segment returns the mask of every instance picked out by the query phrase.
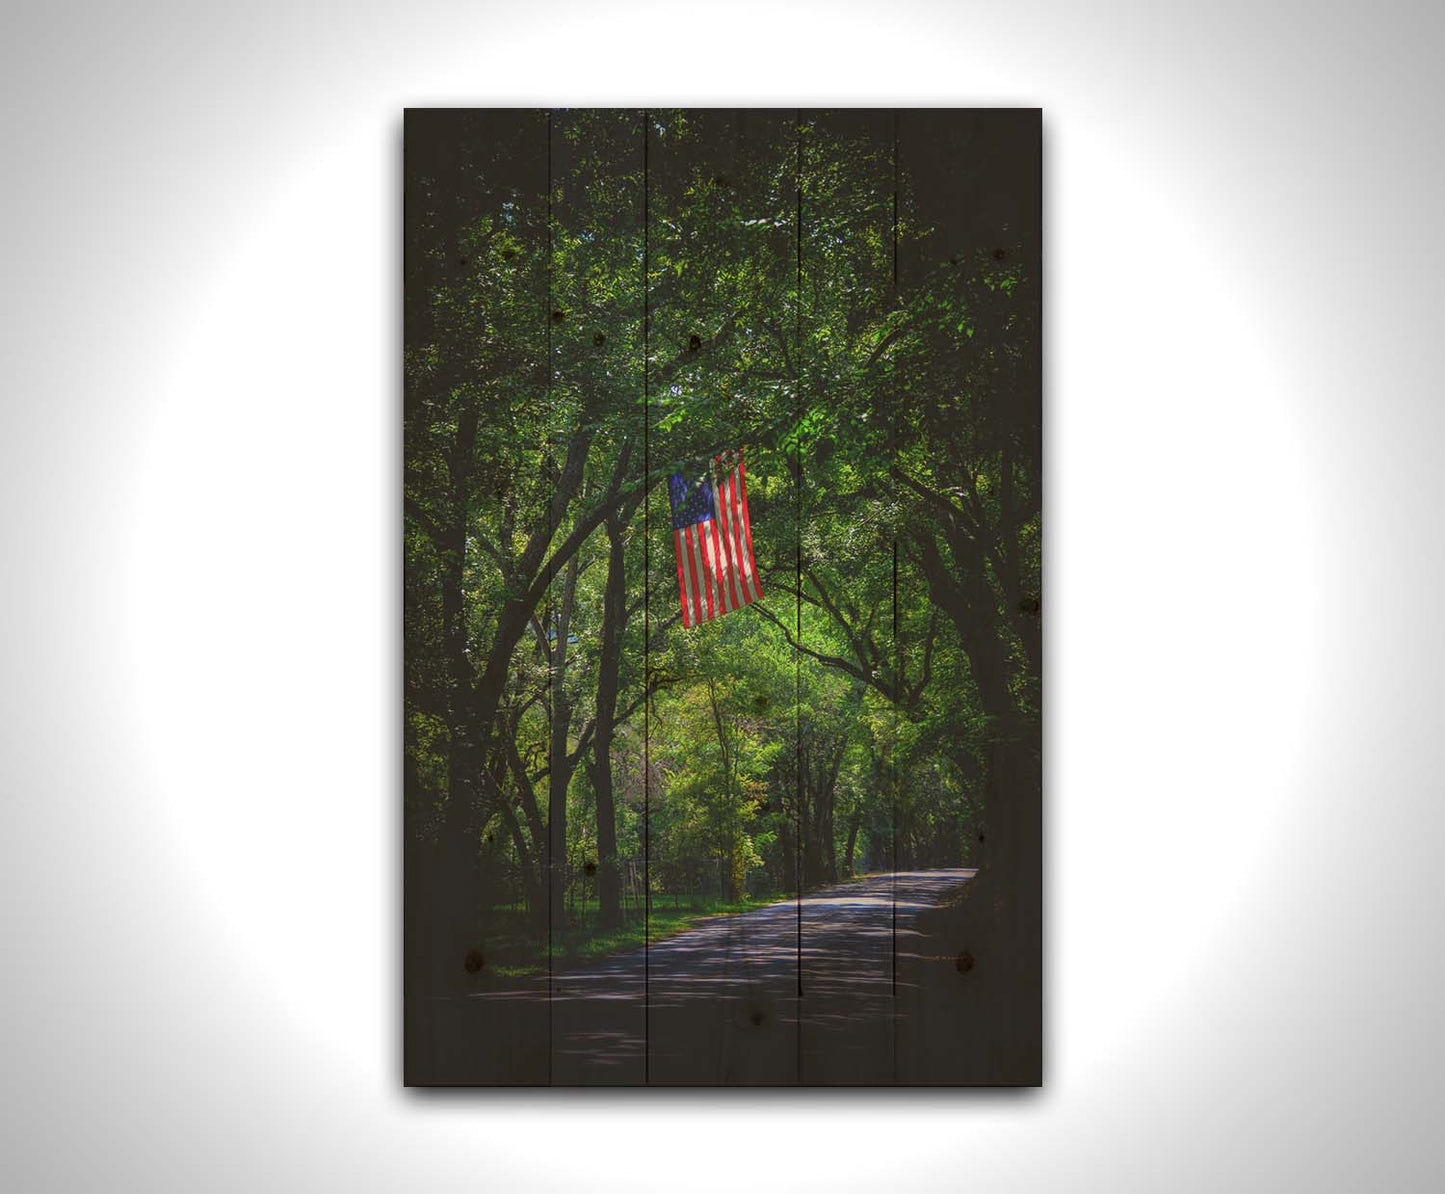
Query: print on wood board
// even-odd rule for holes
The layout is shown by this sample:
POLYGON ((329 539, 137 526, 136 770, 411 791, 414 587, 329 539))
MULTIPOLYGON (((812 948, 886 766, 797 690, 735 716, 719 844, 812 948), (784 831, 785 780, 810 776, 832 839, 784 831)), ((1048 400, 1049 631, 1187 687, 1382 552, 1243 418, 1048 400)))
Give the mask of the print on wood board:
POLYGON ((405 1081, 411 1085, 1027 1085, 1041 1082, 1041 190, 1038 110, 409 110, 405 122, 404 603, 405 1081))

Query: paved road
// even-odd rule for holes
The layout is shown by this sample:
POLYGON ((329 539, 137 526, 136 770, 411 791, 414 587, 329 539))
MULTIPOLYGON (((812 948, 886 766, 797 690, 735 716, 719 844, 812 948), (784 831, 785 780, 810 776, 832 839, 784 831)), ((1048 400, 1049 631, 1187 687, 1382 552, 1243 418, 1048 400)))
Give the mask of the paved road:
POLYGON ((958 869, 892 873, 856 880, 743 914, 715 917, 664 941, 588 966, 553 974, 550 986, 518 983, 465 997, 466 1011, 447 1016, 449 1040, 469 1030, 472 1038, 457 1056, 458 1080, 569 1084, 872 1083, 893 1081, 897 1071, 899 980, 918 971, 894 960, 916 960, 928 943, 915 924, 920 911, 947 903, 975 872, 958 869))

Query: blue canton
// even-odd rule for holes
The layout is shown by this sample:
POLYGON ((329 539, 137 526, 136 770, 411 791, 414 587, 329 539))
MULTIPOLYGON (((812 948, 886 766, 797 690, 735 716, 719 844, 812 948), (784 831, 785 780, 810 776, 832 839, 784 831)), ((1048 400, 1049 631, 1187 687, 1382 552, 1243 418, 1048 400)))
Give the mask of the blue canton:
POLYGON ((680 530, 713 518, 713 495, 711 481, 705 476, 689 482, 682 473, 674 473, 669 480, 669 494, 671 506, 673 528, 680 530))

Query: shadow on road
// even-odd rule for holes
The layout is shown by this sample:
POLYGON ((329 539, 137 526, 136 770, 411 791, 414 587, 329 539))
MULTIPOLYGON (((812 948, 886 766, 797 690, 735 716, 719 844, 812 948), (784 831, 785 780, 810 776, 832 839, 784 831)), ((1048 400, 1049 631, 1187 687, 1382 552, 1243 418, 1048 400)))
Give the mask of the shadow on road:
POLYGON ((935 1056, 959 1040, 953 1009, 968 973, 959 966, 951 914, 974 871, 957 869, 892 873, 867 877, 745 913, 714 917, 672 938, 594 963, 544 975, 506 981, 492 989, 426 1000, 433 1073, 441 1084, 641 1085, 857 1085, 957 1081, 957 1059, 940 1067, 935 1056))

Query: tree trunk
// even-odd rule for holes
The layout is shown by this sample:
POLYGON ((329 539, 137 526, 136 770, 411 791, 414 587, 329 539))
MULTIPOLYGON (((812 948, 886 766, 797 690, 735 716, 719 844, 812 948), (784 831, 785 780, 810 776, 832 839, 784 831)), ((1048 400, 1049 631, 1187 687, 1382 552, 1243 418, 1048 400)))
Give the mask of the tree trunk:
POLYGON ((810 889, 813 885, 812 840, 811 819, 809 815, 809 796, 807 751, 800 752, 799 809, 800 890, 810 889))
MULTIPOLYGON (((443 641, 450 690, 448 699, 447 800, 430 875, 426 937, 434 981, 444 988, 458 983, 472 939, 479 900, 477 880, 478 844, 475 807, 478 788, 488 784, 483 765, 484 752, 493 744, 498 711, 509 677, 512 657, 545 591, 543 571, 574 562, 581 546, 617 500, 629 466, 630 444, 623 446, 607 499, 576 522, 560 544, 552 546, 564 514, 578 493, 594 429, 580 428, 568 442, 565 462, 556 477, 544 524, 534 528, 521 554, 502 565, 503 577, 514 595, 502 604, 486 659, 478 672, 468 655, 463 583, 478 416, 476 403, 463 406, 449 462, 454 507, 441 534, 443 641)), ((550 880, 544 887, 549 902, 561 887, 550 880)), ((562 819, 557 826, 565 835, 565 799, 562 819)))
POLYGON ((535 917, 543 899, 539 874, 514 809, 509 800, 503 799, 500 806, 504 823, 512 840, 521 871, 524 894, 530 913, 535 917))
POLYGON ((471 702, 472 670, 467 654, 463 585, 465 569, 469 482, 479 417, 475 403, 463 407, 448 463, 451 482, 451 511, 437 545, 441 559, 442 638, 447 680, 447 804, 439 837, 433 873, 432 910, 443 913, 440 922, 434 915, 428 918, 434 976, 445 986, 460 980, 478 909, 476 827, 474 822, 475 776, 482 771, 471 702))
POLYGON ((836 883, 838 879, 837 861, 835 843, 835 814, 838 777, 848 741, 843 737, 839 741, 830 764, 822 787, 821 848, 824 879, 830 883, 836 883))
POLYGON ((551 906, 555 912, 566 909, 566 805, 567 791, 575 761, 569 762, 567 749, 573 709, 565 687, 565 672, 568 655, 568 639, 579 570, 579 558, 575 554, 567 565, 558 618, 552 631, 555 636, 550 655, 551 721, 549 738, 548 861, 551 906))
POLYGON ((617 867, 617 831, 611 751, 614 738, 626 601, 625 546, 623 535, 630 508, 607 520, 609 551, 600 651, 592 764, 590 774, 596 800, 598 855, 598 892, 602 931, 614 930, 621 922, 620 879, 617 867))
MULTIPOLYGON (((960 947, 974 960, 981 1022, 1010 1026, 989 1044, 991 1049, 1033 1056, 1041 1017, 1041 770, 1035 722, 1020 710, 1009 689, 1007 650, 997 624, 997 603, 978 566, 969 570, 964 563, 972 548, 958 529, 945 528, 949 546, 964 578, 961 583, 944 562, 931 535, 920 539, 921 559, 933 600, 953 620, 969 662, 981 705, 989 721, 990 739, 985 748, 985 806, 978 851, 978 876, 967 886, 958 933, 960 947), (1019 992, 1028 992, 1030 1007, 1018 1006, 1019 992)), ((1036 661, 1028 661, 1028 674, 1037 679, 1036 661)))
POLYGON ((854 859, 857 840, 862 815, 861 804, 854 809, 850 819, 844 859, 844 869, 848 877, 852 877, 854 870, 854 859))
POLYGON ((819 849, 821 866, 820 871, 823 881, 829 883, 837 883, 837 867, 834 830, 835 824, 834 808, 835 788, 829 786, 822 795, 822 813, 820 819, 819 849))
MULTIPOLYGON (((731 801, 733 776, 735 769, 735 760, 729 744, 714 681, 710 673, 707 677, 708 692, 723 764, 724 801, 731 801)), ((730 809, 728 818, 729 828, 720 844, 721 848, 719 855, 720 865, 725 871, 721 883, 723 897, 730 901, 737 899, 733 862, 734 858, 731 826, 732 814, 730 809)))
POLYGON ((792 894, 800 889, 797 862, 797 840, 792 830, 792 821, 784 815, 780 828, 779 841, 782 852, 782 864, 784 890, 792 894))

